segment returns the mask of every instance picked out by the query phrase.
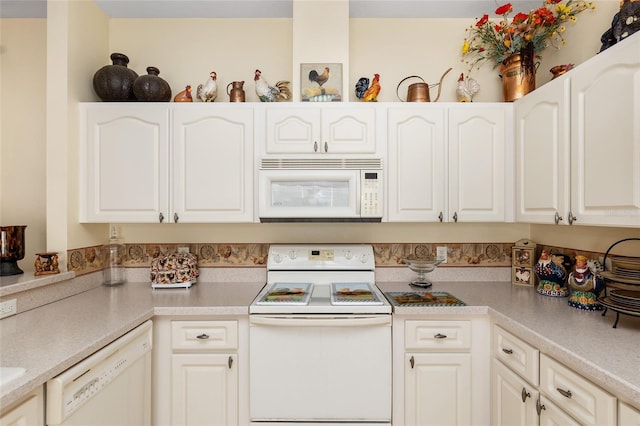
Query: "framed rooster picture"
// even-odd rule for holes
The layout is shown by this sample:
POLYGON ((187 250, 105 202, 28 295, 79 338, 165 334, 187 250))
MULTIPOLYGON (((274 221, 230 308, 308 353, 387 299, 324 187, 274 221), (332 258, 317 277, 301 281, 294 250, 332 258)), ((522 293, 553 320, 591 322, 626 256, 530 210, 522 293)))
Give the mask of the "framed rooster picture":
POLYGON ((308 102, 338 102, 342 101, 342 96, 341 92, 342 86, 342 64, 338 63, 300 63, 301 75, 300 79, 301 93, 301 101, 308 102))

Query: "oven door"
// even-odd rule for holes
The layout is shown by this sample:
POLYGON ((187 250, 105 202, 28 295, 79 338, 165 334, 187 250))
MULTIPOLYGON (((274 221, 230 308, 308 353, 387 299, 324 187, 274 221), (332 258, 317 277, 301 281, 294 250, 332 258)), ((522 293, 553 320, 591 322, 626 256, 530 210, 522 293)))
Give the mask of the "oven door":
POLYGON ((259 170, 259 215, 262 222, 271 219, 282 219, 343 218, 360 218, 359 182, 360 170, 259 170))
POLYGON ((279 316, 251 315, 250 320, 250 415, 252 422, 333 422, 390 423, 392 399, 391 315, 352 315, 348 316, 312 315, 285 315, 279 316))

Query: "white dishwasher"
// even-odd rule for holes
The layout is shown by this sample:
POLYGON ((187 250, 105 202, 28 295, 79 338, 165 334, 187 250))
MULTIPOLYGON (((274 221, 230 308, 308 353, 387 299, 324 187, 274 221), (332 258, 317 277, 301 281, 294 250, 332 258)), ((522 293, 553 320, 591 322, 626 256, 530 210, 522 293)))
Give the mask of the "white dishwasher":
POLYGON ((142 426, 151 424, 151 369, 152 321, 147 321, 46 383, 46 424, 50 426, 66 425, 142 426))

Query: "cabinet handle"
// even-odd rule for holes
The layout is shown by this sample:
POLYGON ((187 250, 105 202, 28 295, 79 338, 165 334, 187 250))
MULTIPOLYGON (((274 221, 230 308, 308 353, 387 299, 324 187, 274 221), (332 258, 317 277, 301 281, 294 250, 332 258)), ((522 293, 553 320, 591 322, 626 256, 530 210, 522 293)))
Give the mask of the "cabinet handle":
POLYGON ((324 152, 327 153, 328 151, 328 144, 325 140, 324 145, 324 152))
POLYGON ((560 388, 557 388, 557 391, 562 395, 567 398, 571 398, 572 396, 572 394, 570 390, 564 390, 560 388))
POLYGON ((536 410, 538 415, 540 416, 542 410, 546 410, 546 406, 540 403, 540 399, 539 398, 536 402, 536 410))
POLYGON ((228 368, 231 369, 233 363, 233 359, 232 356, 229 356, 228 359, 228 368))
POLYGON ((441 211, 438 216, 440 222, 443 222, 443 214, 441 211))
POLYGON ((164 216, 163 213, 160 212, 159 215, 159 221, 161 224, 164 220, 164 216))
POLYGON ((314 147, 313 145, 314 152, 317 152, 318 150, 318 145, 317 141, 314 141, 314 147))
POLYGON ((198 339, 204 340, 209 339, 210 336, 208 334, 205 333, 201 334, 195 337, 198 339))
POLYGON ((513 350, 512 349, 504 348, 501 350, 506 354, 510 355, 513 354, 513 350))
POLYGON ((523 386, 521 394, 523 404, 526 400, 526 398, 532 396, 526 390, 523 386))
POLYGON ((572 225, 578 219, 574 216, 573 216, 571 211, 569 211, 568 216, 568 220, 570 225, 572 225))
POLYGON ((177 213, 174 213, 174 223, 178 223, 179 219, 179 217, 177 213))
POLYGON ((414 368, 415 363, 414 356, 411 356, 411 357, 409 361, 412 369, 414 368))
POLYGON ((559 214, 556 210, 555 214, 554 221, 556 225, 560 223, 559 222, 563 220, 563 217, 559 215, 559 214))
POLYGON ((454 212, 453 218, 454 222, 456 222, 457 224, 458 219, 457 212, 454 212))
POLYGON ((446 339, 447 337, 448 336, 440 333, 438 333, 433 337, 436 339, 446 339))

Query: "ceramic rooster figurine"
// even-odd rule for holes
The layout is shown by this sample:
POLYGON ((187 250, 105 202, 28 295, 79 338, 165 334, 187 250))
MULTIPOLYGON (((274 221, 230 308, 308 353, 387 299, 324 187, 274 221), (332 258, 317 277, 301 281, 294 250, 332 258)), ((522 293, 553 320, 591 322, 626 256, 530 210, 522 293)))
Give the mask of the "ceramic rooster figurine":
POLYGON ((476 80, 469 77, 465 78, 462 72, 457 83, 456 93, 458 102, 471 102, 474 95, 479 91, 480 87, 476 80))
POLYGON ((291 98, 291 93, 288 87, 289 83, 288 81, 278 81, 274 86, 270 86, 266 80, 261 75, 261 71, 257 68, 254 75, 255 89, 256 93, 261 102, 273 102, 286 101, 291 98))
POLYGON ((373 78, 370 85, 368 85, 368 79, 364 78, 361 78, 356 86, 356 96, 360 99, 365 102, 377 102, 377 98, 381 88, 379 81, 380 75, 376 73, 373 78))
POLYGON ((187 85, 184 90, 178 93, 174 98, 174 102, 193 102, 192 96, 191 92, 192 92, 191 86, 187 85))
POLYGON ((203 102, 212 102, 216 99, 217 95, 218 86, 217 85, 217 75, 215 71, 212 71, 209 78, 206 83, 198 85, 197 89, 196 94, 197 99, 203 102))
POLYGON ((565 283, 567 276, 567 271, 563 264, 564 256, 551 254, 546 250, 543 249, 539 259, 534 268, 534 272, 538 278, 539 282, 537 289, 536 289, 539 294, 552 297, 566 297, 569 293, 565 283))

